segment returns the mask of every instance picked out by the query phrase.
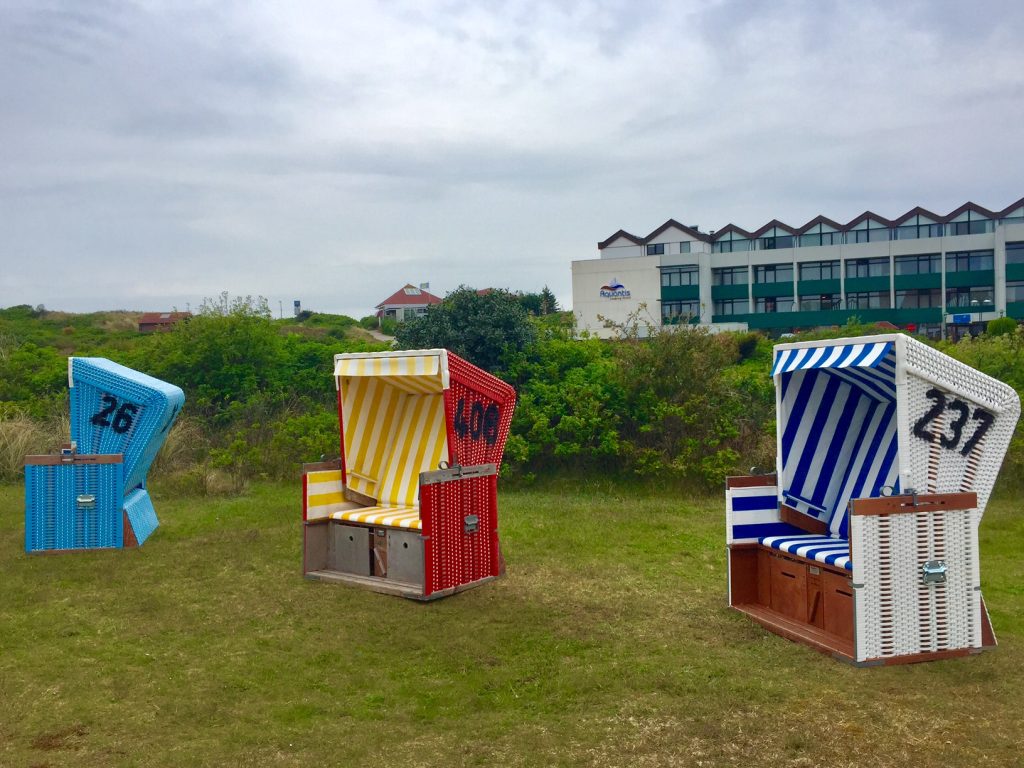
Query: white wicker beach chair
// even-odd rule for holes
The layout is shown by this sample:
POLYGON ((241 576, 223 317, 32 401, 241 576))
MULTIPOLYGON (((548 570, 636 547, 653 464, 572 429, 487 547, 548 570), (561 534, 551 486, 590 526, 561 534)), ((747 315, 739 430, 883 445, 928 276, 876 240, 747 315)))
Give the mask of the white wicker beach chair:
POLYGON ((906 335, 894 334, 777 345, 772 366, 777 408, 777 464, 775 474, 728 478, 726 494, 730 605, 778 633, 859 664, 911 662, 967 654, 996 644, 980 592, 978 527, 1021 410, 1017 393, 1006 385, 906 335))

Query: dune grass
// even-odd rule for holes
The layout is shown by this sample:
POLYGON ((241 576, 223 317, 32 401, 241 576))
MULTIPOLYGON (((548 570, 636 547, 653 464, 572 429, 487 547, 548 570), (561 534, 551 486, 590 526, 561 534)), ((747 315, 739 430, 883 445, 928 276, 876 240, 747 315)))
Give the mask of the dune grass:
POLYGON ((726 607, 721 498, 685 499, 663 494, 629 494, 606 487, 502 491, 502 540, 509 574, 501 581, 428 605, 300 578, 297 485, 262 485, 238 499, 156 498, 161 527, 141 550, 30 557, 23 553, 22 489, 0 486, 0 765, 536 766, 813 765, 845 766, 1020 765, 1024 724, 1024 518, 1013 500, 994 501, 983 525, 983 579, 1000 649, 967 659, 891 668, 855 669, 769 634, 726 607))

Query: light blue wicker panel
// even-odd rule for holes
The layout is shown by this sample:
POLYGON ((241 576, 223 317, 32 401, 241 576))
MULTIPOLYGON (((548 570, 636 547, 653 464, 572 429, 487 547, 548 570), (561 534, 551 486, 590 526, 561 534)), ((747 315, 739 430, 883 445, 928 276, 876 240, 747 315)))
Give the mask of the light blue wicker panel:
POLYGON ((107 548, 123 547, 123 464, 69 464, 55 465, 26 465, 26 551, 107 548), (91 503, 86 501, 87 496, 94 498, 91 503))
POLYGON ((155 531, 159 524, 152 502, 148 493, 145 489, 136 489, 128 494, 125 501, 124 509, 137 541, 138 545, 142 545, 147 538, 155 531))
POLYGON ((184 394, 180 388, 102 358, 70 358, 71 402, 71 439, 76 442, 78 453, 122 453, 124 457, 125 492, 145 484, 146 474, 184 403, 184 394))

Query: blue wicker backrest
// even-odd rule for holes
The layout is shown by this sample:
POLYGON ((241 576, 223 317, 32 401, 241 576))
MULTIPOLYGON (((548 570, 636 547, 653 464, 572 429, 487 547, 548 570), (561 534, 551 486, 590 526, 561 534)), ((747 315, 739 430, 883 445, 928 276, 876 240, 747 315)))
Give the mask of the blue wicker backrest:
POLYGON ((124 486, 126 491, 144 485, 147 472, 184 403, 184 394, 180 388, 103 358, 69 358, 69 382, 71 386, 71 436, 80 454, 107 454, 122 453, 124 457, 124 486))

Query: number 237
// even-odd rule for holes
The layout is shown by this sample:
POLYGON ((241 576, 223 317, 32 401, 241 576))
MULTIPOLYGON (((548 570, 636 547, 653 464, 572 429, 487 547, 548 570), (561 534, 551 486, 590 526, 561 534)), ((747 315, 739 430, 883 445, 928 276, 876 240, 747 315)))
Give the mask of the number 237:
MULTIPOLYGON (((926 396, 934 401, 932 406, 915 424, 913 428, 914 435, 929 442, 933 440, 933 434, 929 429, 929 423, 936 419, 945 409, 959 414, 949 425, 952 435, 947 435, 944 430, 939 436, 939 445, 949 450, 955 450, 961 441, 963 430, 968 421, 970 406, 959 398, 948 402, 945 393, 933 387, 926 392, 926 396)), ((974 432, 960 450, 961 455, 966 456, 975 448, 993 424, 995 415, 977 406, 971 418, 979 423, 974 432)))

